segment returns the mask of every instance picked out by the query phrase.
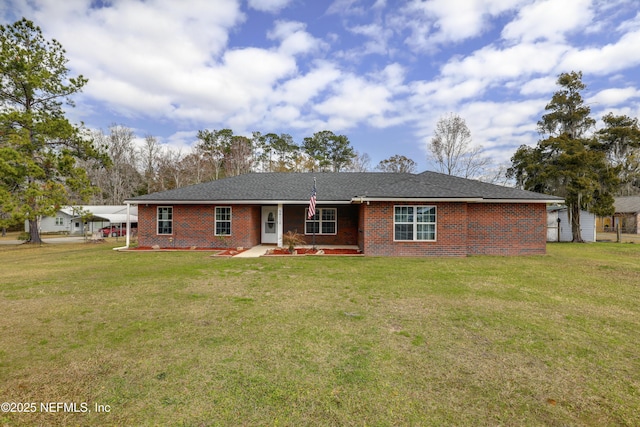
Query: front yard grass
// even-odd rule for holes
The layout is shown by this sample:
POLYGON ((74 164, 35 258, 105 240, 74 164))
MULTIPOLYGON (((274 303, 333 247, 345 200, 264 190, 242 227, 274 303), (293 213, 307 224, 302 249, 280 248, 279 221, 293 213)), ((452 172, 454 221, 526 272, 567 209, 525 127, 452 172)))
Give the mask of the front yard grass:
POLYGON ((448 259, 320 257, 240 259, 213 258, 199 251, 177 252, 120 253, 111 251, 116 242, 97 245, 82 244, 0 247, 0 402, 37 403, 36 413, 0 412, 0 425, 380 425, 542 425, 631 426, 640 424, 640 246, 610 243, 549 245, 547 256, 448 259), (54 413, 41 410, 51 402, 76 403, 54 413))

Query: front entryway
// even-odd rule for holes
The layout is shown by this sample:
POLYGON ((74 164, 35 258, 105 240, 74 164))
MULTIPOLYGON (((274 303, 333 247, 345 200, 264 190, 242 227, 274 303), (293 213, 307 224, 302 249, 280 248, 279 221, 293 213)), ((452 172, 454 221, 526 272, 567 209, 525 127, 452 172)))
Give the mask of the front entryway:
POLYGON ((278 244, 278 206, 262 206, 262 222, 261 239, 261 243, 266 244, 278 244))

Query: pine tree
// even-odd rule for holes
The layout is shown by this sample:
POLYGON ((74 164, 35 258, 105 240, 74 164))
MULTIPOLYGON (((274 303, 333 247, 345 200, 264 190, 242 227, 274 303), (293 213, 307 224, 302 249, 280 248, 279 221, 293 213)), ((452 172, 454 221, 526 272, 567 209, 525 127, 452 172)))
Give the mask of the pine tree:
POLYGON ((86 136, 66 119, 62 106, 63 99, 69 105, 73 106, 70 96, 80 91, 87 81, 83 76, 70 77, 64 50, 58 41, 44 39, 40 28, 24 18, 9 26, 0 26, 0 101, 2 105, 0 112, 0 179, 0 193, 4 194, 3 211, 19 220, 28 220, 30 227, 30 243, 41 243, 38 227, 38 217, 46 215, 51 215, 62 205, 70 203, 70 197, 82 202, 89 197, 93 189, 84 170, 76 165, 76 159, 96 158, 106 164, 109 160, 97 151, 86 136))

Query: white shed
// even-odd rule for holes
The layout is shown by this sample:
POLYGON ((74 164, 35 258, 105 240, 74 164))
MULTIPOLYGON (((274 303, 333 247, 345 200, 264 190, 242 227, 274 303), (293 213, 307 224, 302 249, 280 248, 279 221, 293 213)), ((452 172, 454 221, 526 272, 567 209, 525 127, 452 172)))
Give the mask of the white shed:
MULTIPOLYGON (((552 206, 547 208, 547 242, 558 242, 558 236, 560 242, 571 242, 573 237, 571 225, 568 214, 568 208, 565 206, 552 206)), ((580 214, 580 225, 582 238, 586 242, 596 242, 596 218, 595 214, 583 210, 580 214)))

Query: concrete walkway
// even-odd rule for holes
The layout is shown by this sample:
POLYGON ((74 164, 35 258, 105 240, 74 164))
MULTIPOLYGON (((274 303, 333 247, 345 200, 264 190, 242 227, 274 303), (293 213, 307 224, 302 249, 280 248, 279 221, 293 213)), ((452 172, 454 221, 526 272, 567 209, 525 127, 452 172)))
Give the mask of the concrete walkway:
POLYGON ((263 245, 258 245, 249 249, 234 256, 234 258, 254 258, 259 257, 265 254, 268 249, 273 249, 274 247, 273 245, 269 246, 263 245))

